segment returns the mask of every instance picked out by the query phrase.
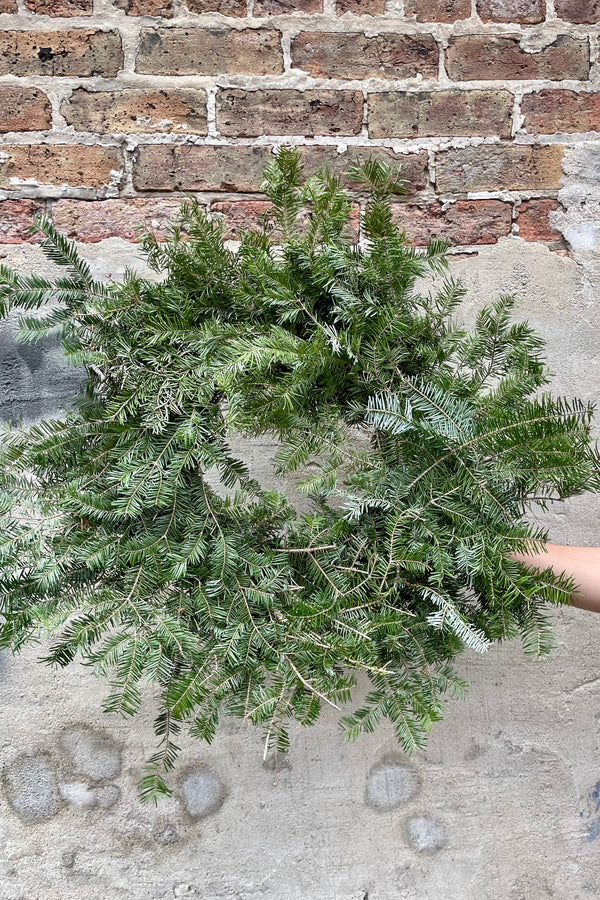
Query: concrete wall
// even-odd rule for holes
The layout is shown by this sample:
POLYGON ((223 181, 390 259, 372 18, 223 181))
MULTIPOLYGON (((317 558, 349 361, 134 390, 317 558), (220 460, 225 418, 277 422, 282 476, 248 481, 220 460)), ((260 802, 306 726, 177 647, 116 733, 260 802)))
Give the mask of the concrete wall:
MULTIPOLYGON (((411 759, 400 753, 389 728, 344 745, 332 711, 326 711, 318 727, 293 732, 289 756, 263 764, 260 733, 236 721, 226 722, 212 747, 185 741, 181 764, 173 781, 174 795, 156 807, 140 805, 135 790, 144 759, 153 751, 151 696, 146 718, 131 722, 100 713, 106 688, 83 667, 57 673, 37 664, 34 647, 19 657, 0 656, 0 761, 3 767, 0 826, 0 900, 104 900, 197 897, 209 900, 586 900, 600 895, 600 617, 566 608, 555 613, 558 650, 540 663, 525 659, 518 646, 498 646, 483 657, 466 654, 460 666, 470 686, 466 701, 449 703, 445 721, 434 730, 428 750, 411 759)), ((562 232, 570 257, 514 236, 456 257, 452 268, 470 287, 463 313, 466 319, 483 303, 508 290, 523 296, 522 312, 545 334, 557 390, 594 399, 600 394, 598 287, 600 283, 600 143, 586 142, 568 153, 554 226, 562 232)), ((35 353, 15 346, 6 325, 0 345, 0 414, 28 418, 56 410, 74 388, 74 374, 61 368, 54 349, 35 353)), ((592 496, 561 506, 548 515, 554 539, 600 544, 600 501, 592 496)), ((131 258, 131 244, 113 239, 83 248, 98 273, 117 275, 131 258)), ((5 260, 27 269, 41 266, 39 247, 7 247, 5 260)), ((264 446, 250 450, 259 477, 266 478, 264 446)))

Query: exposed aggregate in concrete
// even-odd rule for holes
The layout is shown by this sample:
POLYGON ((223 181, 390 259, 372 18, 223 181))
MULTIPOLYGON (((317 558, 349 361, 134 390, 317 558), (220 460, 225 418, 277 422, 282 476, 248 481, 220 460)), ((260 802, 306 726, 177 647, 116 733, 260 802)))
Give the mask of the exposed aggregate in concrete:
POLYGON ((225 787, 221 780, 208 769, 200 767, 187 769, 180 781, 180 789, 184 806, 190 816, 194 819, 204 818, 219 809, 225 799, 225 787))
POLYGON ((407 820, 406 824, 409 842, 413 849, 420 853, 432 854, 437 852, 443 848, 447 843, 448 837, 445 827, 436 820, 421 816, 414 816, 407 820))
POLYGON ((26 823, 39 823, 51 818, 60 810, 62 803, 58 788, 55 768, 51 759, 45 754, 33 755, 23 754, 6 767, 3 780, 7 799, 12 809, 26 823))

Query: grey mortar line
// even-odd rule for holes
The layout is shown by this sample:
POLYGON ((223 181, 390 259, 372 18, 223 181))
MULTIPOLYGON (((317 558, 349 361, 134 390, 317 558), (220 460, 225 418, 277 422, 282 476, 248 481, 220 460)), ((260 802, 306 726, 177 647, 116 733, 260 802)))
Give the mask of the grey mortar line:
POLYGON ((363 88, 361 92, 363 97, 363 115, 361 131, 359 136, 364 138, 366 140, 370 141, 368 126, 368 92, 366 88, 363 88))
POLYGON ((294 68, 290 73, 283 73, 275 75, 243 75, 232 73, 176 75, 164 75, 122 71, 114 76, 54 76, 34 74, 20 76, 12 74, 0 75, 0 85, 34 86, 46 91, 54 83, 72 88, 88 87, 94 90, 117 90, 124 87, 158 89, 163 85, 165 89, 188 88, 206 88, 219 79, 219 88, 245 88, 249 90, 288 88, 301 91, 308 90, 360 90, 364 88, 371 92, 399 91, 413 93, 448 90, 464 91, 483 90, 495 91, 502 90, 527 92, 546 88, 568 90, 583 93, 598 89, 595 79, 480 79, 440 82, 437 78, 421 79, 417 76, 402 78, 379 78, 374 76, 363 78, 315 77, 294 68))
POLYGON ((133 185, 133 174, 134 158, 137 145, 129 141, 125 141, 122 148, 124 163, 123 176, 120 187, 119 196, 125 198, 136 196, 135 189, 133 185))
POLYGON ((216 120, 216 98, 218 90, 218 86, 214 84, 206 89, 207 101, 207 137, 219 137, 216 120))
POLYGON ((284 74, 290 73, 292 68, 291 49, 292 38, 296 36, 288 29, 281 32, 281 46, 283 57, 284 74))
POLYGON ((359 146, 388 147, 396 152, 411 153, 437 148, 441 150, 476 148, 480 146, 499 146, 505 148, 524 146, 549 146, 557 144, 574 147, 589 140, 590 132, 543 134, 518 134, 516 140, 505 141, 498 134, 486 135, 441 135, 414 138, 398 136, 371 138, 363 131, 357 134, 315 135, 305 135, 278 133, 264 133, 255 137, 212 134, 207 135, 177 132, 112 132, 76 131, 71 125, 63 130, 55 131, 9 132, 0 136, 0 145, 38 145, 59 146, 72 145, 112 147, 125 139, 141 144, 183 146, 263 146, 284 142, 295 145, 318 146, 336 146, 343 144, 359 146))
POLYGON ((521 104, 524 93, 521 91, 515 91, 513 99, 513 107, 511 121, 511 138, 515 138, 519 133, 524 123, 524 117, 521 112, 521 104))

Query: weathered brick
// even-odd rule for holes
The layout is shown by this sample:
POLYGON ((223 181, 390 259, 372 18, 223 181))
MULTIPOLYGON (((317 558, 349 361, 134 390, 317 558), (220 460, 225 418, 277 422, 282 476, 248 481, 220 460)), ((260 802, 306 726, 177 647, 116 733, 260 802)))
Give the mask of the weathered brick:
POLYGON ((600 0, 555 0, 555 9, 558 16, 567 21, 579 24, 592 24, 600 22, 600 0))
MULTIPOLYGON (((338 153, 335 147, 304 146, 299 148, 304 172, 309 175, 324 167, 328 167, 335 175, 343 175, 350 164, 356 162, 360 163, 371 157, 399 167, 407 189, 412 192, 421 190, 427 186, 428 160, 426 151, 410 154, 397 154, 387 148, 375 147, 348 147, 344 153, 338 153)), ((353 188, 352 182, 346 181, 346 186, 353 188)))
POLYGON ((85 76, 98 75, 106 77, 113 77, 123 65, 123 56, 120 34, 116 31, 104 31, 88 29, 72 29, 59 31, 0 31, 0 75, 9 74, 19 76, 36 75, 59 76, 85 76))
POLYGON ((136 241, 139 234, 138 230, 141 225, 154 231, 159 239, 165 239, 169 225, 173 220, 180 206, 181 200, 164 198, 150 199, 142 198, 114 199, 98 201, 85 201, 66 199, 57 201, 53 205, 52 216, 55 226, 68 237, 77 241, 93 243, 111 237, 118 237, 128 241, 136 241))
POLYGON ((92 15, 93 9, 93 0, 25 0, 25 4, 28 9, 37 14, 57 17, 82 16, 92 15))
POLYGON ((303 13, 308 14, 323 13, 323 4, 322 0, 255 0, 254 5, 254 16, 269 16, 283 14, 303 13))
POLYGON ((507 144, 501 145, 482 145, 475 148, 455 149, 437 154, 436 162, 436 188, 439 193, 489 190, 523 190, 556 189, 560 188, 561 164, 564 149, 561 145, 539 146, 507 144))
POLYGON ((283 58, 279 31, 260 29, 246 29, 238 31, 234 29, 189 27, 191 28, 143 28, 136 63, 136 71, 144 74, 185 75, 201 74, 206 75, 229 74, 244 75, 259 75, 280 74, 283 70, 283 58))
POLYGON ((17 13, 18 10, 16 0, 0 0, 0 14, 12 14, 17 13))
POLYGON ((519 228, 519 236, 528 241, 557 241, 562 240, 562 235, 550 226, 549 219, 550 214, 563 207, 558 201, 551 199, 534 199, 522 203, 518 208, 517 224, 519 228))
POLYGON ((369 135, 373 138, 396 137, 419 137, 451 135, 497 135, 508 138, 511 133, 511 118, 513 102, 513 95, 505 91, 454 91, 433 92, 382 92, 368 95, 369 135))
POLYGON ((405 0, 405 16, 415 16, 418 22, 452 22, 471 17, 471 0, 405 0))
POLYGON ((347 12, 353 15, 365 15, 374 16, 384 14, 386 9, 386 0, 337 0, 336 7, 337 16, 341 16, 347 12))
POLYGON ((170 18, 174 15, 173 0, 116 0, 117 7, 125 11, 128 16, 143 16, 145 15, 166 18, 170 18))
POLYGON ((233 240, 238 239, 242 231, 258 228, 260 218, 272 208, 272 204, 268 201, 258 200, 241 200, 239 201, 216 201, 211 204, 210 210, 213 217, 224 222, 226 229, 224 236, 225 240, 233 240))
POLYGON ((236 89, 226 89, 217 94, 217 127, 222 134, 243 137, 260 136, 264 134, 283 135, 353 135, 361 132, 363 113, 363 93, 353 91, 309 90, 304 92, 292 90, 277 90, 247 91, 236 89))
POLYGON ((67 122, 78 131, 90 131, 103 133, 164 132, 183 132, 199 134, 207 134, 206 94, 203 90, 185 89, 163 90, 123 89, 118 91, 94 92, 81 88, 76 88, 68 100, 62 104, 61 111, 67 122))
POLYGON ((546 12, 546 0, 477 0, 477 12, 483 22, 496 22, 532 24, 544 21, 546 12))
POLYGON ((498 238, 510 234, 512 221, 511 204, 496 200, 483 200, 471 201, 465 200, 455 202, 444 209, 442 204, 436 201, 425 204, 420 204, 409 202, 393 204, 393 212, 395 221, 406 230, 408 239, 411 243, 421 246, 426 245, 432 237, 444 239, 455 245, 475 245, 496 243, 498 238))
POLYGON ((341 33, 301 32, 292 42, 291 51, 292 65, 315 77, 359 79, 370 77, 386 78, 437 77, 439 52, 437 41, 430 35, 382 34, 370 38, 360 33, 341 33))
POLYGON ((36 88, 31 87, 25 88, 12 85, 3 85, 0 89, 0 133, 24 131, 43 130, 50 128, 51 124, 51 105, 45 94, 36 88))
POLYGON ((584 39, 577 39, 564 35, 558 36, 554 42, 539 52, 527 52, 521 48, 519 36, 497 36, 480 34, 451 38, 446 54, 446 65, 449 76, 452 80, 545 79, 557 80, 568 79, 588 79, 590 70, 588 41, 584 39))
MULTIPOLYGON (((255 229, 259 226, 259 217, 265 214, 271 207, 271 203, 267 201, 249 200, 240 200, 236 201, 216 201, 211 204, 211 214, 216 218, 223 220, 226 227, 225 239, 230 240, 239 239, 241 231, 255 229)), ((349 216, 349 226, 346 232, 352 240, 358 241, 360 224, 360 208, 358 204, 353 204, 349 216)), ((300 214, 299 223, 301 232, 308 222, 309 215, 307 211, 300 214)))
POLYGON ((528 94, 524 96, 521 109, 524 116, 524 127, 528 132, 545 134, 600 131, 600 93, 581 93, 565 90, 544 90, 537 93, 528 94))
POLYGON ((32 181, 46 185, 100 188, 111 184, 113 180, 111 173, 121 172, 124 166, 120 149, 97 146, 69 145, 0 145, 0 188, 8 189, 20 186, 19 182, 32 181))
POLYGON ((188 10, 193 13, 202 14, 209 12, 217 12, 230 17, 245 17, 247 10, 246 0, 185 0, 188 10))
POLYGON ((0 203, 0 244, 17 244, 25 242, 39 243, 44 238, 39 234, 32 236, 28 234, 28 229, 33 223, 33 218, 35 214, 44 212, 44 204, 31 200, 5 200, 0 203))
POLYGON ((251 193, 260 191, 263 170, 272 158, 269 147, 174 145, 139 145, 135 158, 133 177, 135 187, 139 190, 221 191, 251 193))

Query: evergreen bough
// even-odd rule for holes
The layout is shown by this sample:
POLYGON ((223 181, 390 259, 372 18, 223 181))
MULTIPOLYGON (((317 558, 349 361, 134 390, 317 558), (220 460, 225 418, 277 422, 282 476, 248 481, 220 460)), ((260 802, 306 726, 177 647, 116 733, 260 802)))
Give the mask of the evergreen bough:
POLYGON ((52 636, 45 661, 65 667, 77 657, 109 677, 112 688, 104 709, 133 716, 141 706, 141 682, 154 682, 161 696, 156 728, 160 741, 140 787, 145 798, 168 790, 164 776, 177 759, 177 735, 184 724, 195 737, 211 741, 223 714, 238 716, 264 728, 265 752, 288 748, 287 721, 311 725, 324 705, 348 704, 358 673, 366 673, 372 688, 361 706, 340 719, 349 738, 388 717, 405 752, 414 752, 441 714, 443 694, 462 694, 464 685, 451 663, 466 647, 483 653, 491 642, 521 637, 526 653, 544 654, 553 644, 546 605, 568 602, 573 585, 567 578, 530 570, 508 556, 547 534, 528 519, 530 509, 598 487, 598 454, 590 436, 591 406, 541 392, 548 379, 540 337, 525 323, 512 323, 513 297, 504 297, 480 312, 472 330, 462 330, 451 317, 465 292, 447 273, 446 245, 433 239, 425 251, 413 249, 394 220, 391 199, 403 190, 398 173, 374 159, 346 173, 366 195, 360 247, 348 233, 353 198, 327 170, 304 181, 296 151, 283 149, 265 171, 263 190, 273 206, 260 231, 243 233, 238 253, 224 247, 224 227, 187 202, 164 244, 147 232, 140 243, 158 282, 128 272, 121 283, 99 283, 71 244, 42 217, 43 250, 66 274, 53 280, 0 268, 0 312, 21 308, 21 341, 57 336, 70 362, 86 371, 79 395, 66 415, 21 428, 5 427, 0 440, 0 645, 13 649, 52 636), (302 476, 311 511, 300 515, 283 493, 260 486, 228 446, 231 435, 269 436, 279 442, 278 471, 302 476))

